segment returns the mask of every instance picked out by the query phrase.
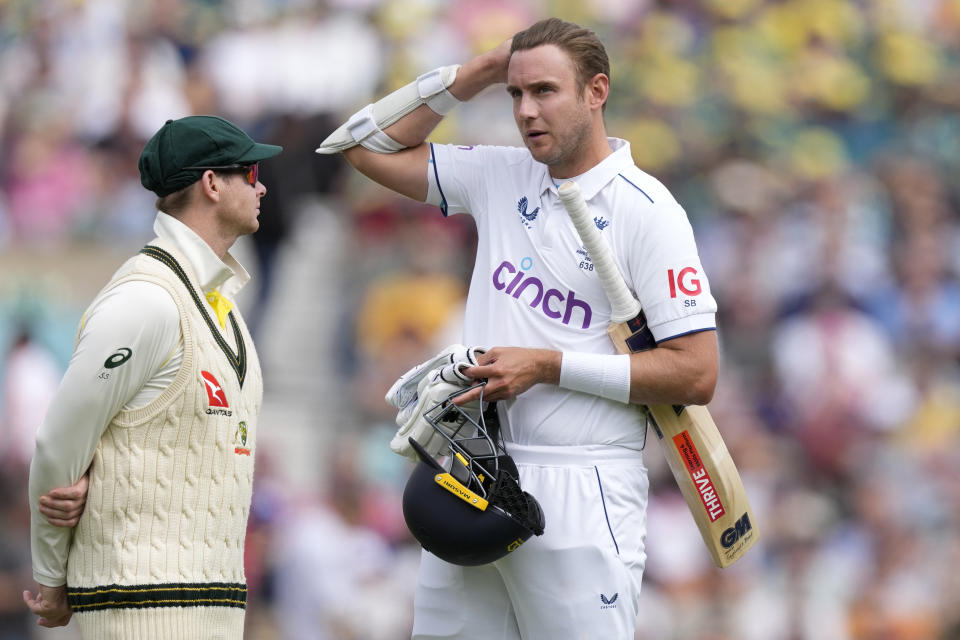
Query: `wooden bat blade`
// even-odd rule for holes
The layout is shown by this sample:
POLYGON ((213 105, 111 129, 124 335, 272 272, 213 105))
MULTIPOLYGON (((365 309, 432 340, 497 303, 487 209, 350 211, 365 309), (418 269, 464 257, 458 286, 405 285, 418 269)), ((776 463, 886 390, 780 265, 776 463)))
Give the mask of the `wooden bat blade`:
POLYGON ((650 405, 647 409, 668 464, 715 563, 720 568, 728 567, 745 554, 758 539, 755 521, 740 475, 708 410, 701 406, 650 405))
MULTIPOLYGON (((711 556, 718 567, 725 568, 733 563, 749 550, 757 540, 755 520, 739 472, 711 415, 705 406, 651 405, 646 408, 672 474, 685 500, 711 556)), ((610 323, 608 333, 618 353, 630 354, 656 347, 642 314, 626 323, 610 323)))

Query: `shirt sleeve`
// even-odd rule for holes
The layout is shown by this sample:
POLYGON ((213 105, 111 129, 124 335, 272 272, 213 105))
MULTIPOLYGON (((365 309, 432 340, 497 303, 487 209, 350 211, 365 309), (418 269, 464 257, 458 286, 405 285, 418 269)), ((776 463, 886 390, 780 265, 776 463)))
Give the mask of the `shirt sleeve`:
POLYGON ((638 236, 628 239, 635 251, 623 253, 630 256, 629 268, 650 329, 657 343, 686 334, 716 328, 715 316, 717 307, 699 257, 692 228, 684 210, 675 200, 669 199, 658 205, 651 215, 644 216, 642 225, 637 226, 638 236))
POLYGON ((37 433, 35 453, 30 468, 29 491, 31 510, 31 542, 34 577, 42 585, 57 586, 65 583, 68 548, 73 530, 50 525, 38 509, 38 499, 52 489, 72 485, 87 471, 103 433, 113 417, 133 399, 137 393, 171 356, 181 339, 179 311, 170 294, 158 284, 136 281, 120 284, 97 300, 88 310, 83 320, 75 349, 65 374, 37 433))
MULTIPOLYGON (((498 166, 498 157, 499 147, 442 145, 431 143, 428 167, 428 193, 427 202, 440 207, 445 216, 460 213, 471 213, 484 210, 490 180, 489 169, 498 166)), ((504 160, 500 158, 499 164, 503 164, 504 160)))

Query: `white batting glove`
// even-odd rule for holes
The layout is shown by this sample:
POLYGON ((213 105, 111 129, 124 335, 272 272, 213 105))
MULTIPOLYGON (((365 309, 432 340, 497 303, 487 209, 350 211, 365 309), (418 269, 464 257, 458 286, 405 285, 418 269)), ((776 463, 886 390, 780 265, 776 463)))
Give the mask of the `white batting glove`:
MULTIPOLYGON (((462 369, 473 365, 467 362, 458 362, 431 370, 419 381, 415 398, 398 412, 396 422, 399 428, 390 444, 391 450, 415 461, 419 458, 409 442, 410 437, 414 439, 432 456, 444 455, 450 442, 424 417, 424 413, 445 400, 452 394, 469 386, 474 381, 463 373, 462 369)), ((480 410, 480 402, 474 401, 460 408, 467 412, 480 410)), ((437 422, 438 426, 446 431, 447 435, 452 435, 454 426, 449 428, 443 422, 437 422)))
POLYGON ((485 347, 472 347, 468 348, 460 344, 451 344, 430 359, 413 367, 405 373, 391 386, 385 397, 385 401, 391 406, 401 411, 408 405, 416 400, 418 385, 425 376, 436 368, 460 362, 465 362, 472 366, 477 364, 477 356, 485 352, 485 347))

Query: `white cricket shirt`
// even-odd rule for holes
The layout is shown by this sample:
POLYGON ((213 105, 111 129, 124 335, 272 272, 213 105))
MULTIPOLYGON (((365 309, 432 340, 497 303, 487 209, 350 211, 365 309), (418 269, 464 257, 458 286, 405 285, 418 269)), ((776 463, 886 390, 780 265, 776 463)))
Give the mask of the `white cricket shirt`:
MULTIPOLYGON (((464 345, 515 346, 608 354, 616 353, 606 333, 612 311, 591 262, 562 204, 547 166, 534 160, 526 148, 440 145, 432 144, 428 176, 429 188, 427 201, 441 207, 445 215, 469 212, 476 221, 478 236, 477 256, 467 300, 464 324, 464 345)), ((576 180, 630 288, 639 299, 656 342, 715 327, 716 308, 685 211, 660 182, 634 166, 627 141, 608 138, 613 153, 576 180)), ((509 442, 534 445, 571 445, 600 444, 642 449, 645 434, 636 407, 551 385, 538 385, 505 404, 504 438, 509 442)))
MULTIPOLYGON (((49 525, 38 510, 38 498, 54 488, 71 485, 86 471, 107 425, 120 410, 143 407, 161 394, 174 379, 182 361, 183 345, 177 306, 164 287, 150 282, 129 282, 117 286, 87 310, 82 321, 73 355, 55 396, 37 433, 37 444, 30 472, 30 498, 32 514, 32 546, 48 558, 57 560, 45 565, 65 567, 62 575, 35 574, 35 579, 48 586, 57 586, 65 582, 66 552, 71 530, 49 525), (105 371, 105 363, 109 360, 117 364, 105 371)), ((171 216, 158 211, 154 226, 157 236, 169 241, 187 258, 194 269, 205 293, 215 289, 231 300, 251 277, 229 253, 222 261, 196 232, 171 216)), ((236 347, 233 331, 222 332, 231 346, 236 347)))

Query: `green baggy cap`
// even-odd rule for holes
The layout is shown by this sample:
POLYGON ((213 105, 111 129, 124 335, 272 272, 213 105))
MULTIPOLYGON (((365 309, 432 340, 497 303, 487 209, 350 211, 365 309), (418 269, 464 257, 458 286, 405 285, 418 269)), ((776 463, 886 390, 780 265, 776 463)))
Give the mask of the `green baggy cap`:
POLYGON ((278 155, 282 150, 281 146, 257 143, 241 129, 226 119, 215 116, 190 116, 175 120, 168 120, 154 136, 146 143, 138 162, 142 186, 162 197, 191 185, 202 177, 203 170, 191 169, 187 167, 208 166, 247 165, 278 155))

